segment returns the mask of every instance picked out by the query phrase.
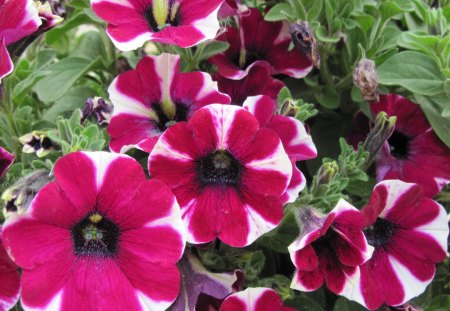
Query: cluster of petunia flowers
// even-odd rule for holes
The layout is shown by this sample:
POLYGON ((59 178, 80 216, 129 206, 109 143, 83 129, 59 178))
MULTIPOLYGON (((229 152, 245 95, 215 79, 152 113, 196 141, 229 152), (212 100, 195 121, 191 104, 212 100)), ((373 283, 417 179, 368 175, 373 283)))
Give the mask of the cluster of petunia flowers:
MULTIPOLYGON (((52 180, 37 193, 28 209, 9 214, 1 232, 0 259, 0 309, 10 309, 20 296, 24 310, 150 310, 181 309, 182 289, 200 279, 214 279, 186 249, 187 243, 196 245, 219 240, 232 247, 245 247, 280 224, 285 205, 296 200, 307 181, 295 163, 317 157, 317 151, 305 126, 295 118, 280 114, 275 100, 284 83, 271 76, 282 74, 297 78, 303 77, 313 68, 309 59, 296 49, 289 51, 290 38, 286 23, 266 23, 259 10, 245 7, 233 1, 213 0, 91 0, 93 11, 108 23, 107 32, 118 49, 127 50, 139 48, 147 41, 190 47, 215 38, 230 43, 230 49, 209 59, 219 69, 213 77, 203 72, 179 72, 179 55, 166 54, 143 57, 136 67, 116 77, 107 91, 114 108, 107 129, 110 136, 110 152, 74 152, 63 157, 55 164, 52 180), (134 147, 148 154, 148 180, 139 162, 124 153, 134 147), (216 38, 219 28, 218 15, 235 21, 216 38)), ((288 248, 296 269, 291 288, 310 292, 325 284, 331 291, 374 309, 384 304, 397 306, 422 293, 434 277, 435 264, 444 260, 447 249, 448 224, 445 209, 431 198, 450 180, 448 151, 437 138, 416 105, 392 93, 371 105, 374 113, 382 110, 398 118, 396 130, 377 160, 377 183, 368 204, 360 211, 342 199, 327 216, 312 208, 302 208, 296 214, 301 234, 288 248), (425 181, 408 175, 410 162, 429 161, 416 152, 424 144, 433 144, 433 160, 442 164, 439 171, 429 171, 425 181), (414 122, 414 118, 422 118, 419 126, 414 122)), ((219 310, 289 310, 275 291, 265 288, 249 288, 232 294, 230 290, 222 291, 218 298, 224 299, 219 310)), ((24 0, 20 10, 10 7, 12 0, 0 0, 1 12, 17 12, 7 23, 0 17, 0 41, 3 48, 21 38, 10 39, 8 29, 26 29, 30 19, 35 32, 39 24, 30 2, 24 0)), ((1 176, 12 163, 14 156, 1 149, 1 176)), ((5 75, 13 69, 10 60, 3 71, 5 75)), ((203 292, 214 291, 203 284, 203 292)))

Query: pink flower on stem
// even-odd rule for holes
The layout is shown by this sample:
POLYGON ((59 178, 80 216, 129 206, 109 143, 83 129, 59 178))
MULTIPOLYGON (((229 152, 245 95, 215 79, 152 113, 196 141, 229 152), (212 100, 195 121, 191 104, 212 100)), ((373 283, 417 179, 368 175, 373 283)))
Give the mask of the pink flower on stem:
POLYGON ((312 139, 301 122, 295 118, 276 114, 276 105, 270 97, 261 95, 257 96, 248 97, 242 106, 252 113, 259 122, 260 126, 271 129, 278 134, 285 150, 291 161, 293 169, 293 175, 285 194, 288 198, 288 202, 293 202, 297 198, 299 193, 305 186, 306 182, 305 178, 301 172, 296 166, 296 162, 311 159, 317 157, 317 151, 312 139))
POLYGON ((295 311, 296 309, 284 306, 282 300, 277 293, 277 292, 272 289, 268 288, 247 288, 246 290, 238 292, 227 297, 222 304, 219 311, 295 311))
POLYGON ((373 248, 369 246, 363 232, 364 222, 362 216, 358 210, 347 202, 341 199, 333 210, 326 216, 321 215, 309 208, 299 210, 298 220, 300 228, 300 236, 288 247, 291 259, 297 269, 292 281, 291 288, 303 291, 313 291, 319 288, 325 283, 330 290, 337 294, 341 294, 356 275, 358 271, 357 267, 367 261, 371 256, 373 248))
POLYGON ((254 66, 262 66, 268 68, 272 75, 279 74, 284 74, 296 78, 301 78, 307 75, 312 69, 312 65, 308 58, 301 52, 296 49, 289 50, 289 46, 291 42, 291 38, 288 24, 281 22, 266 22, 259 10, 252 7, 249 11, 238 15, 238 21, 239 27, 229 26, 224 33, 217 37, 218 40, 227 42, 231 45, 226 51, 210 58, 209 61, 218 66, 218 73, 225 78, 240 80, 247 75, 249 70, 254 66))
POLYGON ((0 224, 0 291, 0 311, 8 310, 14 306, 17 302, 19 297, 20 287, 20 276, 16 266, 9 257, 3 245, 2 238, 2 227, 0 224))
POLYGON ((42 22, 39 16, 35 5, 32 0, 0 0, 0 80, 13 71, 14 66, 7 49, 7 46, 20 40, 36 31, 42 22))
POLYGON ((371 112, 375 117, 380 111, 384 111, 390 116, 397 116, 394 132, 385 144, 380 152, 377 161, 377 180, 396 179, 419 184, 423 187, 424 193, 427 197, 432 197, 438 193, 446 184, 450 182, 450 149, 442 143, 433 131, 429 123, 418 105, 399 95, 393 94, 381 95, 379 102, 370 104, 371 112))
POLYGON ((14 161, 14 154, 9 153, 8 151, 4 149, 0 146, 0 179, 4 176, 14 161))
POLYGON ((180 73, 179 68, 180 56, 171 54, 164 54, 157 56, 146 56, 138 64, 135 70, 131 70, 121 74, 114 80, 109 88, 110 99, 114 106, 114 110, 107 130, 111 137, 110 149, 115 152, 125 152, 133 146, 149 153, 161 134, 169 127, 177 122, 186 121, 197 109, 212 103, 227 104, 231 101, 227 95, 219 92, 216 84, 207 73, 200 72, 180 73))
POLYGON ((175 263, 181 258, 185 244, 185 235, 178 204, 169 188, 158 180, 147 180, 141 166, 133 159, 127 156, 102 152, 76 152, 61 158, 54 167, 55 181, 42 188, 34 199, 28 212, 22 216, 7 218, 3 234, 4 243, 13 259, 22 269, 22 304, 25 309, 84 310, 164 310, 177 298, 180 284, 180 275, 175 263))
POLYGON ((147 41, 152 41, 167 44, 174 44, 184 48, 193 46, 210 39, 214 39, 219 28, 217 13, 224 0, 110 0, 91 0, 92 8, 98 16, 108 22, 107 33, 119 50, 127 51, 139 48, 147 41))
POLYGON ((248 70, 248 75, 240 80, 229 79, 216 74, 212 77, 217 81, 219 91, 228 94, 231 98, 231 104, 242 106, 247 97, 259 95, 267 95, 276 102, 280 90, 286 85, 281 81, 271 77, 269 69, 262 66, 254 66, 248 70))
POLYGON ((159 139, 149 157, 149 171, 151 176, 167 183, 172 189, 181 207, 183 220, 187 229, 187 240, 192 243, 207 243, 218 237, 226 244, 237 247, 243 247, 250 244, 260 236, 278 225, 283 215, 283 205, 288 201, 284 195, 292 177, 292 165, 277 134, 271 130, 260 126, 258 120, 246 110, 238 106, 213 104, 202 108, 195 112, 188 122, 181 122, 169 128, 159 139))
POLYGON ((424 196, 421 186, 396 180, 386 180, 377 184, 368 204, 361 211, 364 217, 366 227, 364 231, 368 243, 374 247, 374 252, 370 260, 358 268, 358 272, 351 282, 347 282, 345 290, 341 294, 349 299, 357 301, 369 309, 374 310, 384 304, 392 306, 402 305, 412 298, 422 293, 433 278, 435 273, 435 264, 445 260, 447 248, 447 239, 449 232, 447 215, 443 207, 436 202, 424 196))

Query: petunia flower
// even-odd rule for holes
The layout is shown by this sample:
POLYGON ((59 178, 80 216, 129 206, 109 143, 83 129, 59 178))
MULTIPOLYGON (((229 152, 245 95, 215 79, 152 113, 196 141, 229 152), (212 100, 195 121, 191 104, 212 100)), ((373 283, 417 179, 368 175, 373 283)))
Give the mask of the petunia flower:
POLYGON ((7 50, 7 46, 20 40, 36 31, 42 22, 38 14, 37 8, 32 0, 0 0, 0 80, 13 71, 13 63, 7 50))
POLYGON ((22 151, 24 153, 35 153, 39 157, 44 157, 50 153, 51 151, 59 149, 59 145, 55 144, 47 135, 46 132, 40 131, 32 131, 32 132, 24 135, 19 138, 19 140, 23 146, 22 151))
POLYGON ((306 180, 303 174, 296 166, 296 162, 311 159, 317 157, 317 151, 312 139, 301 122, 295 118, 276 114, 276 106, 272 99, 267 96, 256 96, 248 97, 242 106, 252 113, 258 119, 260 126, 271 129, 278 134, 285 150, 291 160, 293 171, 293 175, 291 181, 285 194, 288 198, 288 202, 293 202, 297 198, 299 193, 305 186, 306 180))
POLYGON ((370 104, 371 112, 375 117, 380 111, 384 111, 390 116, 396 116, 395 130, 383 147, 379 155, 376 163, 377 171, 377 180, 394 179, 420 184, 424 189, 424 194, 429 197, 436 195, 446 184, 450 182, 450 149, 444 145, 435 134, 418 105, 401 96, 394 94, 387 95, 380 95, 379 102, 370 104))
POLYGON ((0 179, 4 176, 14 161, 14 154, 10 153, 6 150, 0 146, 0 179))
POLYGON ((87 118, 88 120, 93 114, 96 117, 98 124, 109 123, 110 119, 111 119, 114 108, 112 104, 106 102, 103 98, 99 97, 95 97, 93 98, 88 98, 85 103, 85 105, 81 113, 82 113, 80 123, 83 124, 87 118))
POLYGON ((63 21, 63 19, 60 15, 53 14, 52 8, 49 2, 47 1, 43 2, 39 1, 35 1, 35 4, 38 11, 39 17, 41 18, 42 22, 41 26, 38 28, 43 31, 43 32, 49 30, 57 25, 63 21))
POLYGON ((161 134, 169 127, 179 121, 186 121, 197 109, 212 103, 229 104, 230 98, 225 94, 220 93, 217 89, 217 85, 208 74, 201 72, 179 73, 179 55, 163 54, 159 56, 146 56, 138 64, 135 70, 131 70, 121 74, 114 80, 109 88, 110 99, 114 106, 114 111, 107 130, 111 137, 110 149, 115 152, 124 152, 133 147, 150 152, 161 134))
POLYGON ((285 307, 282 300, 274 289, 259 287, 261 288, 247 288, 246 290, 238 292, 227 297, 222 304, 219 311, 295 311, 296 309, 289 307, 285 307))
POLYGON ((447 239, 449 232, 446 212, 443 207, 436 202, 423 196, 421 186, 396 180, 388 180, 378 183, 375 187, 369 202, 361 211, 364 217, 366 227, 364 231, 368 243, 374 247, 374 252, 372 258, 358 268, 358 272, 351 282, 346 283, 346 288, 341 294, 349 299, 357 301, 369 309, 374 310, 384 304, 392 306, 402 305, 412 298, 422 293, 433 278, 435 273, 435 264, 444 260, 446 256, 447 246, 447 239))
POLYGON ((209 61, 218 66, 218 73, 222 76, 231 79, 240 80, 248 74, 249 69, 255 66, 262 66, 268 68, 272 75, 279 74, 284 74, 296 78, 301 78, 307 75, 312 69, 312 64, 308 58, 301 52, 296 49, 289 51, 289 46, 291 42, 290 30, 288 24, 284 22, 266 22, 259 10, 255 8, 250 8, 247 14, 239 14, 238 21, 239 27, 228 26, 223 34, 217 37, 217 40, 228 42, 230 46, 226 51, 210 58, 209 61))
POLYGON ((65 156, 58 161, 54 168, 55 181, 42 188, 34 199, 27 213, 21 216, 9 217, 6 222, 3 235, 5 245, 12 258, 22 269, 22 287, 21 300, 25 310, 71 310, 75 307, 80 310, 165 310, 176 298, 179 292, 180 274, 175 263, 181 258, 185 244, 185 235, 178 204, 169 188, 158 180, 146 180, 144 172, 138 162, 128 156, 103 152, 77 152, 65 156))
POLYGON ((16 266, 9 257, 4 247, 2 240, 2 227, 0 224, 0 291, 0 311, 10 310, 17 302, 19 297, 20 287, 20 276, 16 266))
POLYGON ((218 237, 226 244, 237 247, 243 247, 250 244, 260 236, 278 225, 283 215, 283 206, 287 201, 284 195, 292 177, 292 165, 277 134, 272 130, 260 127, 258 120, 248 111, 238 106, 213 104, 197 110, 188 122, 181 122, 169 128, 159 139, 149 157, 149 171, 151 176, 167 183, 172 189, 181 207, 183 220, 187 229, 187 240, 192 243, 207 243, 218 237))
POLYGON ((268 96, 276 101, 280 91, 285 85, 283 82, 272 77, 268 68, 261 66, 254 66, 248 69, 248 74, 240 80, 236 80, 225 78, 218 74, 213 75, 213 79, 217 82, 219 91, 228 94, 231 98, 231 102, 232 104, 241 106, 249 96, 264 95, 268 96))
POLYGON ((210 39, 214 39, 219 28, 217 13, 224 0, 119 0, 91 0, 92 8, 97 15, 108 23, 107 33, 118 49, 125 51, 133 50, 142 46, 147 40, 167 44, 174 44, 184 48, 193 46, 210 39))
POLYGON ((292 288, 303 291, 313 291, 319 288, 325 283, 332 292, 340 294, 344 291, 347 283, 352 281, 358 271, 357 266, 362 264, 370 258, 373 248, 368 245, 362 230, 364 226, 363 218, 359 211, 345 200, 341 199, 333 210, 328 215, 323 216, 313 209, 305 208, 299 210, 298 221, 300 228, 300 236, 288 247, 292 261, 297 269, 291 284, 292 288))

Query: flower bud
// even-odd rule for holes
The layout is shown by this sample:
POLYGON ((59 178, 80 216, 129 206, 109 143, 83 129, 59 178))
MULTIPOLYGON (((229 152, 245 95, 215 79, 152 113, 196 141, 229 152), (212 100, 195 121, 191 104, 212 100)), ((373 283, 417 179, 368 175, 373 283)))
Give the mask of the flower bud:
POLYGON ((378 100, 378 79, 377 75, 374 61, 367 59, 364 56, 359 62, 355 69, 353 73, 353 81, 355 85, 359 88, 363 96, 364 100, 369 101, 378 100))
POLYGON ((319 170, 317 182, 318 185, 324 184, 328 184, 332 181, 335 176, 339 171, 339 167, 336 161, 330 161, 332 162, 327 162, 323 163, 319 170))
POLYGON ((297 113, 298 109, 297 104, 296 106, 296 101, 292 99, 286 99, 281 106, 277 109, 276 114, 282 115, 284 116, 295 117, 297 113))
POLYGON ((92 98, 88 98, 82 111, 82 117, 79 123, 83 124, 93 113, 95 115, 99 124, 109 123, 112 115, 113 109, 113 105, 106 102, 103 98, 99 97, 92 98))
POLYGON ((291 25, 290 28, 291 37, 292 41, 297 49, 304 53, 310 60, 316 68, 320 68, 320 56, 317 49, 317 43, 314 35, 307 21, 300 21, 291 25))
POLYGON ((50 139, 44 131, 34 131, 30 133, 23 136, 19 138, 19 140, 23 146, 22 152, 27 153, 33 153, 35 152, 38 157, 44 157, 50 152, 54 150, 58 150, 59 146, 50 139))
POLYGON ((20 179, 13 185, 2 193, 1 199, 4 201, 3 215, 4 213, 5 218, 15 213, 22 214, 26 212, 30 205, 32 200, 39 190, 52 180, 48 171, 44 170, 38 170, 20 179))
POLYGON ((389 138, 395 129, 396 117, 394 116, 389 117, 384 111, 377 114, 373 128, 371 129, 364 142, 363 146, 364 150, 368 151, 369 153, 368 163, 371 163, 373 159, 375 159, 379 151, 383 145, 385 141, 389 138))

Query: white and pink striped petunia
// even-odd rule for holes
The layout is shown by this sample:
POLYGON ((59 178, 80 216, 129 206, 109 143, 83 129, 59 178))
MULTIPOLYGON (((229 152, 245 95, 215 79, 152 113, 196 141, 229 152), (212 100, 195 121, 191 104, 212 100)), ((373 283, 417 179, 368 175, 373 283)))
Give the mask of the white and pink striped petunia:
POLYGON ((0 80, 13 71, 14 66, 7 49, 7 46, 18 41, 34 32, 38 29, 42 22, 33 0, 0 0, 0 80))
POLYGON ((2 226, 0 225, 0 287, 0 311, 10 310, 17 302, 19 297, 20 287, 20 276, 16 265, 12 261, 9 257, 4 247, 2 240, 2 226))
POLYGON ((218 66, 218 72, 221 76, 231 79, 239 80, 245 77, 253 66, 262 66, 268 68, 272 75, 278 74, 282 74, 297 78, 301 78, 307 75, 312 69, 312 64, 305 54, 296 49, 289 50, 289 46, 291 42, 291 38, 288 24, 284 22, 266 22, 258 8, 252 8, 244 14, 238 14, 239 27, 229 26, 224 33, 218 36, 217 40, 228 42, 230 46, 226 51, 210 58, 209 61, 218 66))
POLYGON ((219 311, 295 311, 296 309, 284 306, 282 299, 279 296, 273 289, 260 287, 262 288, 247 288, 246 290, 238 292, 227 297, 221 305, 219 311))
POLYGON ((21 299, 24 310, 164 310, 175 300, 179 292, 180 274, 175 263, 181 258, 185 245, 185 233, 178 204, 170 189, 160 181, 146 179, 143 169, 138 162, 128 156, 103 152, 77 152, 65 156, 57 162, 54 169, 55 181, 50 183, 39 191, 26 215, 8 217, 3 232, 3 241, 12 258, 22 269, 22 288, 21 299))
POLYGON ((311 137, 307 132, 302 123, 298 120, 292 117, 276 114, 276 106, 272 99, 267 96, 256 96, 248 97, 242 106, 252 113, 258 119, 260 126, 271 129, 279 135, 284 148, 291 160, 293 169, 293 175, 287 190, 285 194, 288 198, 288 202, 293 202, 297 198, 299 193, 305 186, 306 180, 303 174, 296 166, 296 162, 311 159, 317 157, 317 151, 311 137))
POLYGON ((114 80, 109 88, 110 99, 114 106, 114 110, 107 130, 111 137, 110 149, 115 152, 124 152, 134 147, 149 153, 161 134, 174 123, 187 120, 197 109, 212 103, 226 104, 230 103, 230 98, 225 94, 220 93, 217 89, 217 85, 207 73, 200 72, 180 73, 179 68, 180 56, 166 53, 158 56, 146 56, 138 64, 135 70, 131 70, 121 74, 114 80))
POLYGON ((133 50, 142 46, 147 40, 166 44, 173 44, 185 48, 193 46, 210 39, 214 39, 219 29, 219 24, 217 16, 220 7, 224 0, 91 0, 92 8, 97 15, 108 23, 107 33, 118 49, 125 51, 133 50))
POLYGON ((369 202, 362 210, 366 226, 364 230, 368 243, 374 247, 374 252, 372 258, 358 268, 358 272, 351 282, 346 283, 346 288, 340 294, 352 300, 359 302, 369 309, 374 310, 384 304, 392 306, 398 306, 421 294, 432 280, 435 273, 435 264, 445 260, 447 248, 447 239, 449 232, 447 215, 443 207, 436 202, 424 196, 420 185, 394 180, 387 180, 377 184, 374 190, 369 202))
POLYGON ((325 283, 332 292, 340 295, 346 289, 347 285, 357 274, 357 267, 365 262, 371 257, 373 248, 369 246, 363 232, 364 223, 363 218, 359 211, 345 200, 341 199, 333 210, 327 216, 323 216, 310 207, 299 210, 298 221, 300 228, 300 235, 289 247, 290 256, 297 270, 292 280, 291 287, 301 291, 313 291, 319 288, 325 283))
POLYGON ((237 247, 243 247, 250 244, 260 236, 278 225, 283 215, 283 205, 288 201, 284 195, 292 177, 292 165, 279 137, 274 131, 260 126, 258 120, 247 110, 237 106, 213 104, 197 110, 188 122, 181 122, 169 128, 159 139, 149 157, 149 171, 151 176, 167 183, 172 189, 181 207, 183 220, 187 228, 187 240, 192 243, 207 243, 218 237, 226 244, 237 247))

